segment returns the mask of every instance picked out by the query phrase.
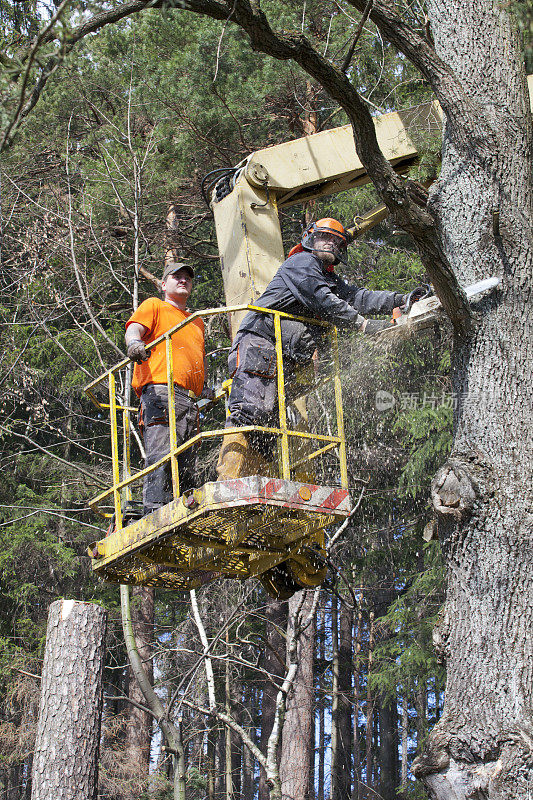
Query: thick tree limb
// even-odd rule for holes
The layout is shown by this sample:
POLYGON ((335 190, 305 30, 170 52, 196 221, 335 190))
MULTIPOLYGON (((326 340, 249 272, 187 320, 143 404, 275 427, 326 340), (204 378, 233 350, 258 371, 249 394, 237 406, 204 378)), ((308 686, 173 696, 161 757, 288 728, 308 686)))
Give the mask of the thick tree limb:
POLYGON ((457 333, 467 333, 471 324, 470 308, 463 292, 452 270, 436 232, 432 215, 412 198, 404 182, 395 172, 380 150, 373 120, 366 105, 345 74, 318 52, 304 35, 298 34, 275 33, 257 1, 237 0, 231 4, 225 3, 224 15, 221 14, 221 4, 212 0, 189 0, 189 10, 219 19, 225 18, 233 10, 232 20, 247 32, 253 49, 281 60, 292 59, 321 84, 331 97, 339 103, 348 115, 353 129, 356 151, 375 187, 397 223, 413 237, 436 292, 457 333))
POLYGON ((174 800, 185 800, 185 785, 184 752, 180 729, 170 722, 160 699, 155 692, 145 671, 138 650, 133 630, 130 602, 129 587, 121 584, 120 589, 122 620, 125 643, 132 670, 151 712, 157 721, 173 756, 174 778, 174 800))
MULTIPOLYGON (((428 40, 409 25, 396 11, 393 5, 384 0, 375 0, 369 16, 387 40, 406 56, 428 81, 447 119, 460 124, 465 140, 475 144, 477 149, 482 153, 486 150, 488 155, 492 149, 491 144, 498 133, 490 124, 481 106, 468 96, 461 82, 453 71, 437 54, 428 40)), ((351 5, 361 11, 365 10, 365 0, 347 0, 351 5)))

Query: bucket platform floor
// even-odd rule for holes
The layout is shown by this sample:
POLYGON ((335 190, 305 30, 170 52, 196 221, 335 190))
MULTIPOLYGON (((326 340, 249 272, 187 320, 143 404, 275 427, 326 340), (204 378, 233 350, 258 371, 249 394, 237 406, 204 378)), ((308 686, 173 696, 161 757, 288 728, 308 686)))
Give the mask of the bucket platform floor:
POLYGON ((351 505, 348 490, 261 476, 250 476, 237 479, 208 483, 102 539, 89 548, 94 572, 108 582, 166 588, 180 591, 196 588, 220 577, 243 579, 256 576, 290 558, 298 560, 308 546, 323 546, 323 529, 349 516, 351 505))

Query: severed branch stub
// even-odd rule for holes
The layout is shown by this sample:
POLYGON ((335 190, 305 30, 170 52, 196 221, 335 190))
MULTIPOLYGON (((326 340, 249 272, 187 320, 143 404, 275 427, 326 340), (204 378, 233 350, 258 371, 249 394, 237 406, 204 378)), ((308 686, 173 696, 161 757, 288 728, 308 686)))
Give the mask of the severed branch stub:
POLYGON ((438 471, 432 483, 431 490, 432 503, 437 514, 460 521, 464 520, 471 512, 475 501, 479 493, 478 487, 470 472, 456 460, 451 460, 438 471))

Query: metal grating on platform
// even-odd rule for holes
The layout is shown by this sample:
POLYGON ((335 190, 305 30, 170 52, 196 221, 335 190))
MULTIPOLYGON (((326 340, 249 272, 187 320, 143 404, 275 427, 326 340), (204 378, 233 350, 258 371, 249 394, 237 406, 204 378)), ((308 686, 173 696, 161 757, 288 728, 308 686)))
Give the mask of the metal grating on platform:
POLYGON ((258 575, 298 552, 302 546, 314 542, 321 543, 325 527, 348 515, 350 503, 347 491, 330 487, 322 487, 285 480, 253 476, 246 478, 207 484, 187 497, 183 497, 102 540, 90 548, 94 570, 106 581, 183 590, 194 588, 223 576, 243 579, 258 575))

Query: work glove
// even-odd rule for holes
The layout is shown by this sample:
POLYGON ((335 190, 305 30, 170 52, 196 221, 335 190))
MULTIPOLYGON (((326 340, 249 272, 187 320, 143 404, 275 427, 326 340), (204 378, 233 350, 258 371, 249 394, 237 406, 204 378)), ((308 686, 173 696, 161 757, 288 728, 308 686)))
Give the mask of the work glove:
POLYGON ((144 343, 140 340, 134 340, 127 346, 127 353, 128 357, 134 361, 135 363, 140 364, 145 361, 149 359, 149 353, 146 351, 144 343))
POLYGON ((384 330, 393 327, 393 323, 389 321, 371 319, 367 319, 365 323, 361 329, 364 334, 369 335, 375 335, 384 330))
POLYGON ((423 298, 430 296, 432 293, 431 285, 425 284, 417 287, 413 290, 403 296, 402 301, 399 305, 402 311, 408 312, 414 303, 423 298))

